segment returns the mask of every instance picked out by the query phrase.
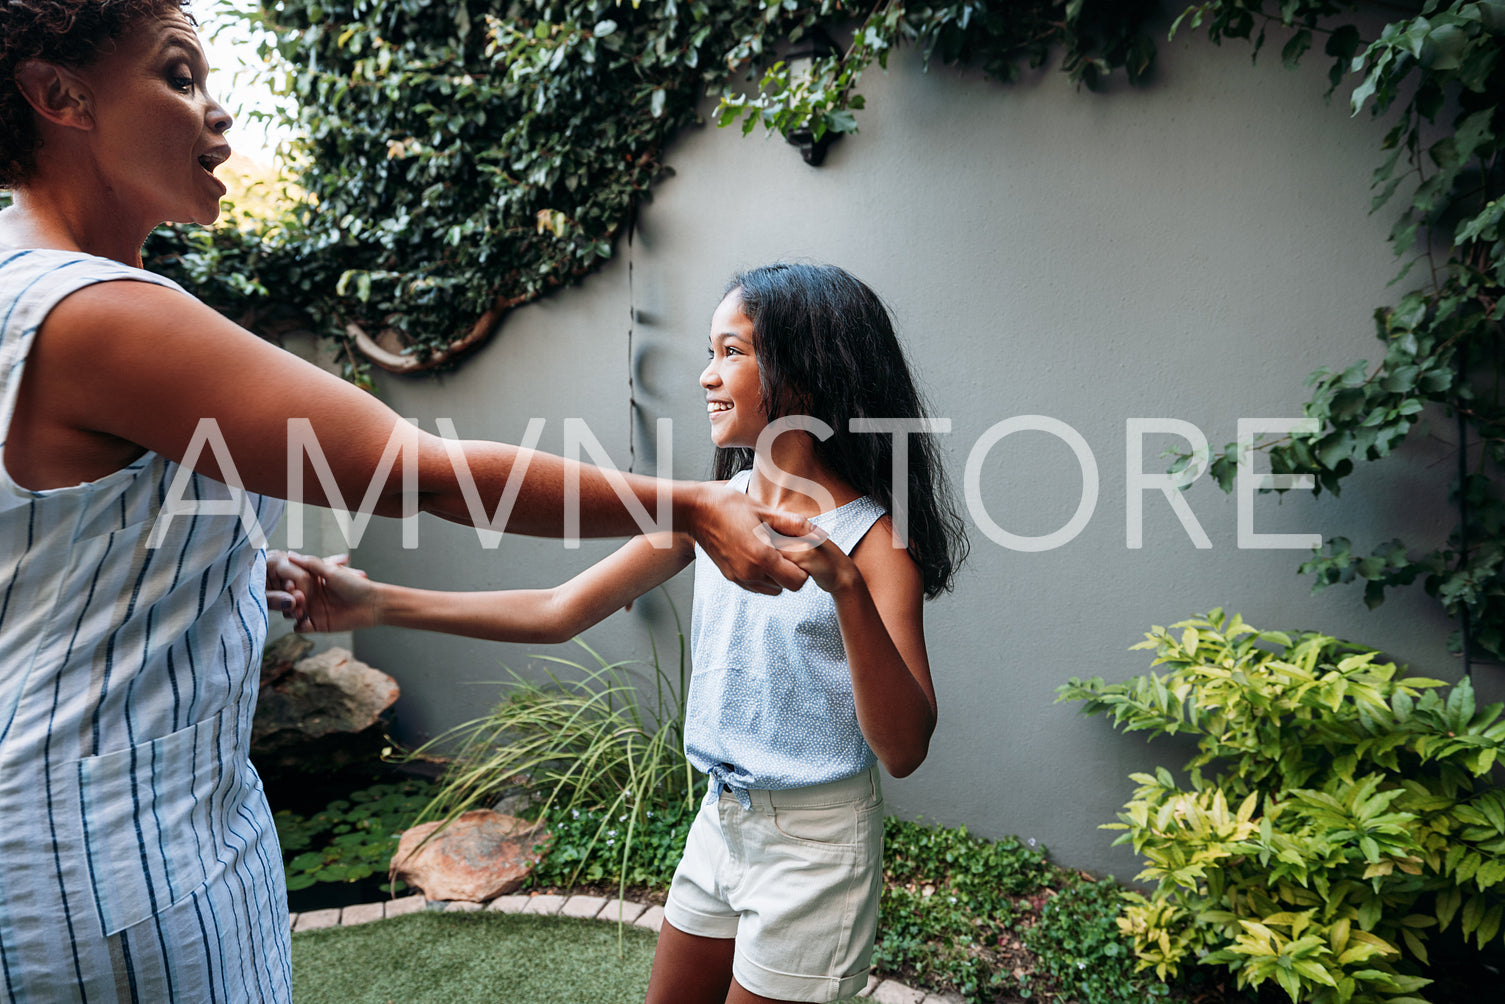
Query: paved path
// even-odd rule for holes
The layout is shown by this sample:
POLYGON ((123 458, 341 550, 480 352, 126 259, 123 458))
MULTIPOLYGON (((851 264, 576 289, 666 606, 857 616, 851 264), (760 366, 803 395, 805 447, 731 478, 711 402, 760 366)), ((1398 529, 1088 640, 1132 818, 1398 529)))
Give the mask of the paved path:
MULTIPOLYGON (((359 924, 426 910, 461 912, 493 911, 507 913, 530 913, 629 923, 658 932, 663 922, 663 907, 593 896, 563 896, 542 894, 501 896, 484 904, 464 901, 430 902, 416 895, 335 909, 311 911, 291 916, 292 931, 296 932, 359 924)), ((951 994, 928 993, 910 988, 896 981, 870 977, 868 986, 857 995, 882 1004, 961 1004, 964 998, 951 994)))

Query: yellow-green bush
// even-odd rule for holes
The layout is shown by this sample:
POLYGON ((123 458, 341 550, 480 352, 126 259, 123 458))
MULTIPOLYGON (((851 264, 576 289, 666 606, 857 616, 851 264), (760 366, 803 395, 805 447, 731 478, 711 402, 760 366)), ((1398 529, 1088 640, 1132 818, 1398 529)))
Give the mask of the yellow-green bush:
POLYGON ((1154 665, 1168 668, 1117 684, 1074 679, 1060 689, 1061 700, 1083 700, 1085 714, 1108 712, 1125 731, 1196 735, 1199 747, 1180 781, 1165 767, 1132 776, 1139 786, 1115 827, 1146 861, 1138 880, 1154 884, 1149 895, 1133 893, 1120 925, 1133 939, 1141 965, 1165 977, 1192 961, 1227 966, 1244 988, 1273 981, 1304 1004, 1422 1004, 1428 933, 1454 924, 1481 948, 1498 939, 1505 907, 1505 793, 1487 777, 1505 742, 1500 704, 1477 709, 1471 685, 1412 677, 1374 651, 1319 634, 1261 631, 1215 609, 1203 617, 1152 630, 1136 648, 1155 650, 1154 665))

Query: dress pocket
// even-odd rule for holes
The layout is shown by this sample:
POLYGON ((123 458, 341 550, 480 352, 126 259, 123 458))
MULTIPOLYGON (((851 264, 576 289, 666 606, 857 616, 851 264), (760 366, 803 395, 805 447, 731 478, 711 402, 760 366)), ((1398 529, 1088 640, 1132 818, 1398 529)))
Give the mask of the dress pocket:
POLYGON ((103 934, 108 937, 180 902, 205 883, 220 865, 226 834, 226 811, 239 784, 228 730, 233 726, 233 706, 196 724, 142 744, 66 765, 75 771, 90 891, 103 934))

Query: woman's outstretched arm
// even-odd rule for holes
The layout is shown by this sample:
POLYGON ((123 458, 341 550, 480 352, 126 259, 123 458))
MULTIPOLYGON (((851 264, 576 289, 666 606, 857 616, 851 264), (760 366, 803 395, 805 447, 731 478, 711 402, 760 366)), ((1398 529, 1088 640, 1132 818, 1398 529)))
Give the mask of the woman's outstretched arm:
MULTIPOLYGON (((560 537, 570 528, 566 513, 575 505, 582 536, 619 536, 639 532, 633 509, 657 513, 660 481, 601 469, 506 444, 473 440, 449 442, 406 423, 376 398, 250 334, 188 295, 152 283, 119 281, 91 285, 65 298, 49 315, 30 354, 4 459, 11 475, 29 488, 77 484, 117 469, 145 448, 182 461, 208 418, 223 450, 202 449, 192 463, 196 471, 256 492, 286 498, 301 474, 301 500, 327 506, 332 500, 312 455, 293 441, 290 419, 317 443, 332 482, 348 506, 386 515, 402 515, 411 506, 450 520, 469 524, 488 520, 511 487, 516 496, 505 529, 517 533, 560 537), (414 457, 417 474, 405 486, 401 461, 380 472, 393 440, 414 457)), ((669 488, 673 530, 691 533, 730 579, 762 593, 801 585, 805 574, 753 532, 762 521, 796 534, 809 528, 804 520, 758 506, 741 494, 721 486, 674 481, 669 488)))

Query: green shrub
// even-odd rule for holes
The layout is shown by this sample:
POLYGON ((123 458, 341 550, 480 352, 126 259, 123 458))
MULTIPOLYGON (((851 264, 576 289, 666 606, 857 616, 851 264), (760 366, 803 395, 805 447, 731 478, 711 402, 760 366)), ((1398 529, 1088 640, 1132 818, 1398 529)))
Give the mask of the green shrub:
POLYGON ((885 819, 885 886, 880 906, 879 934, 874 953, 874 967, 889 973, 912 973, 940 986, 954 987, 972 1001, 990 1000, 1002 989, 1017 990, 1018 981, 999 962, 996 947, 1014 926, 1016 915, 1015 898, 1036 892, 1053 875, 1042 848, 1025 845, 1013 836, 994 842, 970 835, 965 828, 933 827, 889 817, 885 819))
POLYGON ((681 857, 688 832, 699 805, 677 801, 666 807, 645 810, 633 833, 630 848, 623 848, 630 816, 620 811, 613 821, 602 809, 576 808, 552 812, 546 823, 550 834, 545 857, 529 878, 531 886, 563 886, 579 881, 593 884, 617 880, 627 885, 666 889, 681 857))
POLYGON ((1027 843, 1012 835, 995 841, 970 835, 965 827, 945 828, 890 817, 885 820, 885 872, 891 882, 945 881, 951 891, 982 910, 1003 905, 1009 897, 1033 892, 1050 879, 1055 869, 1047 862, 1045 850, 1033 841, 1027 843))
POLYGON ((1119 926, 1133 937, 1140 966, 1170 977, 1192 960, 1229 968, 1242 988, 1274 982, 1305 1004, 1419 1004, 1427 980, 1412 973, 1427 962, 1427 932, 1457 923, 1481 948, 1497 937, 1505 907, 1505 793, 1486 780, 1505 740, 1500 704, 1477 709, 1470 684, 1407 677, 1375 652, 1321 634, 1260 631, 1216 609, 1206 616, 1151 631, 1137 648, 1153 649, 1166 675, 1149 674, 1120 684, 1074 680, 1061 688, 1061 700, 1084 700, 1084 713, 1109 712, 1124 730, 1198 736, 1198 753, 1186 764, 1187 788, 1165 768, 1132 777, 1140 785, 1114 828, 1147 860, 1139 879, 1155 884, 1149 896, 1133 894, 1119 926))
POLYGON ((1116 923, 1123 909, 1123 887, 1110 879, 1097 881, 1075 874, 1068 874, 1061 886, 1043 906, 1037 923, 1021 931, 1022 942, 1035 955, 1037 976, 1043 976, 1056 986, 1063 998, 1079 1004, 1147 1004, 1168 999, 1169 989, 1166 984, 1138 975, 1132 944, 1116 923))
POLYGON ((1164 983, 1134 972, 1131 945, 1113 923, 1122 909, 1122 887, 1111 880, 1095 881, 1049 863, 1043 846, 1011 836, 994 841, 973 836, 964 828, 935 827, 891 817, 885 820, 885 882, 873 965, 883 973, 905 975, 930 988, 959 990, 972 1004, 984 1004, 1005 995, 1088 1004, 1136 1004, 1165 999, 1169 992, 1164 983))

